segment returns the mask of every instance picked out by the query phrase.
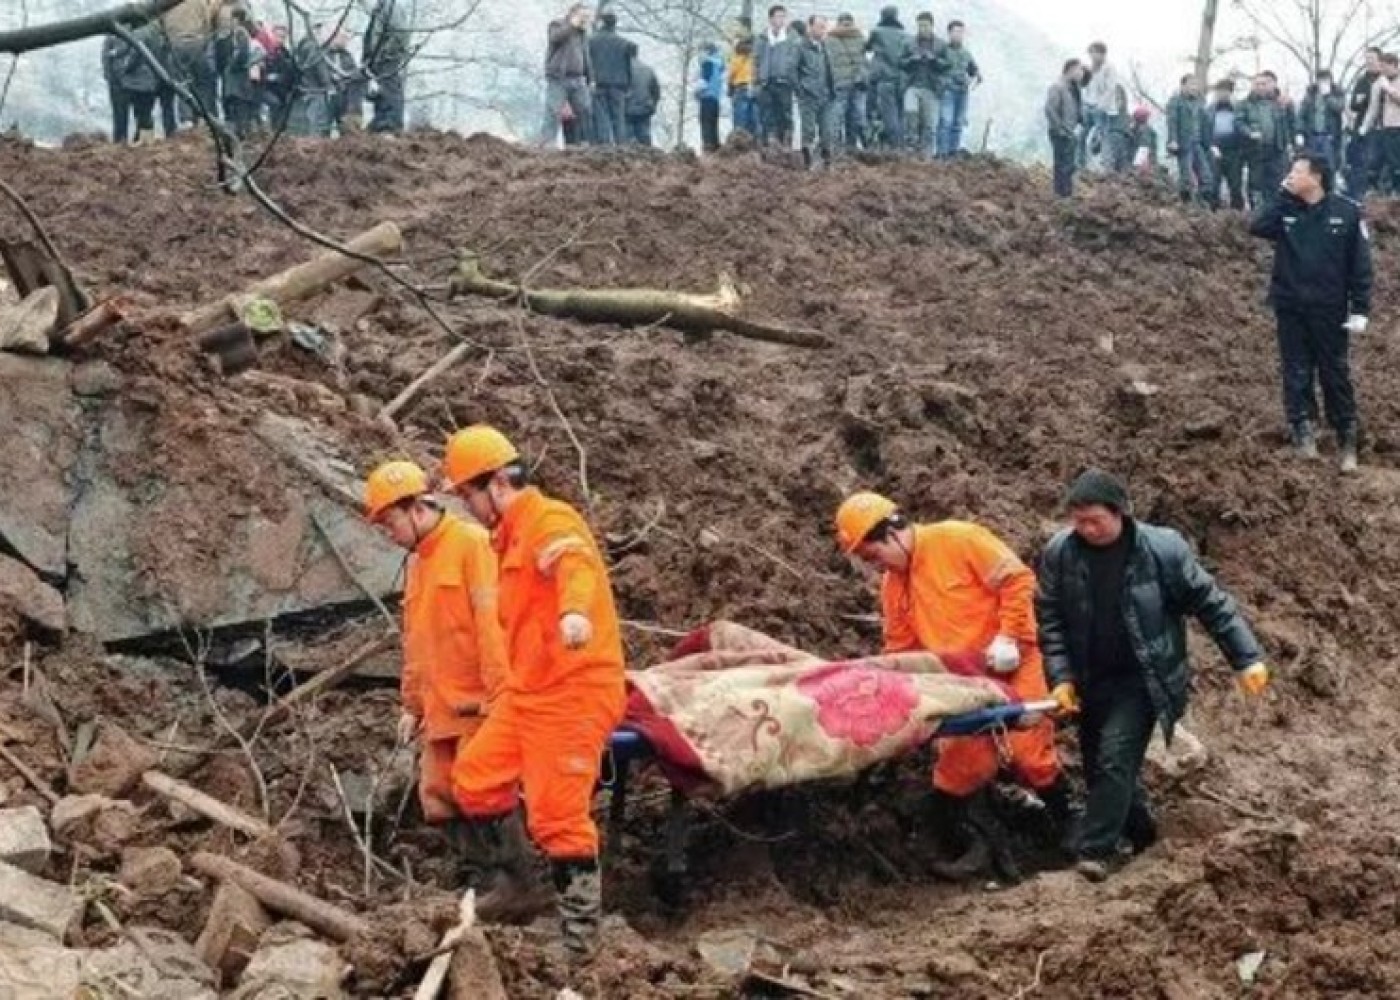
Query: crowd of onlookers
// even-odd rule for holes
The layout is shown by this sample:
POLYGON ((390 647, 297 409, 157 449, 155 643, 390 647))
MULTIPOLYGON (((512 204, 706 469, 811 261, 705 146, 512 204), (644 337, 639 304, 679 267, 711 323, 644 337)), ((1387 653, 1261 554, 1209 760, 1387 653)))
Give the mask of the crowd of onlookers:
MULTIPOLYGON (((761 144, 791 148, 795 139, 810 165, 826 162, 843 150, 862 148, 910 149, 928 157, 951 157, 961 152, 970 92, 983 78, 966 44, 964 23, 951 21, 945 35, 938 34, 932 14, 919 13, 913 33, 906 30, 895 7, 886 7, 867 36, 850 13, 840 14, 833 25, 821 14, 792 22, 784 5, 770 7, 766 25, 756 33, 746 18, 738 18, 728 39, 704 43, 700 51, 694 93, 698 106, 702 148, 710 152, 720 147, 723 106, 727 100, 733 129, 746 132, 761 144)), ((562 134, 565 144, 649 141, 651 119, 661 98, 655 73, 638 59, 637 46, 618 33, 616 16, 604 12, 593 31, 591 8, 579 3, 550 25, 546 60, 547 100, 540 142, 552 145, 562 134)))
MULTIPOLYGON (((1400 57, 1373 48, 1367 51, 1365 68, 1345 90, 1328 70, 1319 70, 1299 101, 1283 93, 1276 73, 1266 70, 1255 75, 1241 98, 1234 79, 1220 80, 1206 94, 1198 77, 1187 74, 1160 112, 1166 131, 1165 155, 1175 167, 1176 186, 1183 202, 1197 201, 1212 207, 1255 208, 1276 194, 1295 153, 1304 150, 1321 155, 1335 167, 1350 196, 1360 199, 1371 189, 1400 195, 1400 57)), ((1154 111, 1143 103, 1132 108, 1130 87, 1107 56, 1107 47, 1099 41, 1090 46, 1088 60, 1069 59, 1047 97, 1045 112, 1052 150, 1055 193, 1070 196, 1076 171, 1092 162, 1108 173, 1166 174, 1159 129, 1153 125, 1154 111)))
POLYGON ((358 59, 352 51, 349 33, 339 21, 316 22, 307 17, 286 25, 258 21, 246 0, 188 0, 131 33, 132 39, 109 34, 102 49, 102 66, 112 108, 112 135, 115 142, 144 142, 154 138, 156 107, 166 136, 204 116, 219 120, 243 140, 260 128, 272 128, 303 136, 329 136, 362 127, 365 101, 372 103, 371 131, 401 131, 404 126, 404 75, 411 56, 409 28, 397 0, 375 0, 358 59), (189 97, 185 101, 172 84, 182 85, 189 97))

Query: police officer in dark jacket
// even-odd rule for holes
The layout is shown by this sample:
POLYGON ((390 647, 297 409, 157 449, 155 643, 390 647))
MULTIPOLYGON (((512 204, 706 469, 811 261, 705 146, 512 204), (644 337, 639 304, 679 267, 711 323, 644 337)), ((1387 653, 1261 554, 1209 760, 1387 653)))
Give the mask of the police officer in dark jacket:
POLYGON ((1119 840, 1127 839, 1136 854, 1156 841, 1156 824, 1139 777, 1154 725, 1160 724, 1168 741, 1186 708, 1190 683, 1185 617, 1195 617, 1212 637, 1232 667, 1245 694, 1256 697, 1268 686, 1269 672, 1255 638, 1231 597, 1215 583, 1178 532, 1134 520, 1125 484, 1107 473, 1093 468, 1077 478, 1066 499, 1073 525, 1052 538, 1041 557, 1035 606, 1041 647, 1052 694, 1065 714, 1079 714, 1080 744, 1089 796, 1074 848, 1079 873, 1100 882, 1119 857, 1119 840))
POLYGON ((1294 446, 1303 457, 1315 458, 1313 381, 1320 376, 1327 418, 1339 438, 1342 470, 1351 473, 1357 469, 1357 413, 1349 366, 1349 336, 1365 333, 1368 324, 1373 277, 1369 234, 1358 203, 1333 192, 1333 173, 1329 161, 1320 154, 1304 153, 1297 156, 1277 198, 1267 203, 1254 217, 1250 230, 1255 236, 1275 242, 1276 250, 1269 296, 1276 313, 1286 413, 1294 446))
POLYGON ((617 15, 608 11, 599 16, 600 27, 589 40, 589 49, 593 72, 595 141, 600 145, 623 145, 627 143, 626 109, 627 98, 632 86, 632 65, 638 51, 636 44, 617 32, 617 15))

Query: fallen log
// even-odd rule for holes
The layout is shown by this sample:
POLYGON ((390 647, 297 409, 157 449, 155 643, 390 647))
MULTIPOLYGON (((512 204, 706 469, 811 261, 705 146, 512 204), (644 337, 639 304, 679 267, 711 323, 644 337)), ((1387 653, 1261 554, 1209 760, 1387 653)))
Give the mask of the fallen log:
POLYGON ((198 851, 190 860, 191 867, 205 876, 234 883, 249 893, 270 910, 294 918, 314 930, 338 942, 345 942, 356 936, 370 932, 370 924, 359 916, 222 856, 198 851))
POLYGON ((84 346, 95 340, 103 333, 123 320, 126 304, 120 297, 103 301, 78 318, 57 334, 57 341, 63 348, 72 349, 84 346))
MULTIPOLYGON (((336 252, 327 252, 254 284, 241 292, 205 305, 185 316, 182 321, 191 334, 196 337, 240 319, 239 310, 242 303, 252 299, 269 299, 280 306, 312 296, 336 281, 349 276, 366 265, 363 260, 336 252)), ((360 256, 381 258, 399 251, 402 247, 402 235, 397 225, 391 222, 384 222, 354 238, 345 246, 360 256)))
POLYGON ((830 348, 833 342, 825 334, 750 320, 735 315, 742 301, 731 283, 724 281, 715 295, 700 295, 657 289, 533 289, 487 277, 481 270, 479 255, 468 253, 463 256, 451 285, 452 294, 466 294, 521 304, 532 311, 551 316, 631 326, 663 325, 689 333, 704 334, 719 330, 750 339, 806 348, 830 348))
POLYGON ((224 826, 257 839, 270 835, 273 831, 268 824, 185 783, 158 771, 151 770, 143 773, 142 782, 148 788, 164 797, 180 803, 197 813, 224 826))
POLYGON ((379 420, 392 420, 398 412, 415 400, 424 387, 461 362, 467 355, 473 345, 461 342, 416 378, 388 403, 382 407, 377 416, 379 420))

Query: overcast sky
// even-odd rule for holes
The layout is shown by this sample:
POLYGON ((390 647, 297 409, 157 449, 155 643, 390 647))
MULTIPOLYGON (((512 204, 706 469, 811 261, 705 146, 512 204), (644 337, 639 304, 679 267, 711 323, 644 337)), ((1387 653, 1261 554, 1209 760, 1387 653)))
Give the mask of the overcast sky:
POLYGON ((1199 24, 1198 4, 1185 0, 1170 0, 1164 4, 1146 0, 999 0, 1001 5, 1045 30, 1053 40, 1065 46, 1070 54, 1079 54, 1092 40, 1101 39, 1109 45, 1111 54, 1117 52, 1122 60, 1136 56, 1153 60, 1183 56, 1194 51, 1199 24))

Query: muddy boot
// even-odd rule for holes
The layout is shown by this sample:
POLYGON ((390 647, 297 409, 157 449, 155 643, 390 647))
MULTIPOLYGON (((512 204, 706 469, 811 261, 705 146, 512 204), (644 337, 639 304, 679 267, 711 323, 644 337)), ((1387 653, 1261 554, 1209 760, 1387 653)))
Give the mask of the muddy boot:
POLYGON ((1359 467, 1357 433, 1355 428, 1348 428, 1340 434, 1340 471, 1344 474, 1353 474, 1357 472, 1359 467))
POLYGON ((1143 853, 1158 841, 1158 828, 1156 819, 1150 807, 1143 800, 1135 799, 1127 817, 1124 828, 1124 836, 1130 845, 1134 856, 1143 853))
POLYGON ((1308 460, 1316 460, 1319 456, 1315 434, 1312 424, 1306 420, 1292 427, 1291 434, 1291 441, 1296 454, 1301 458, 1308 460))
POLYGON ((938 859, 929 866, 936 878, 953 882, 964 882, 980 877, 989 871, 991 856, 987 843, 977 830, 968 822, 968 798, 957 797, 940 791, 935 791, 936 826, 939 839, 944 845, 962 844, 961 852, 951 859, 938 859))
POLYGON ((968 823, 980 836, 989 852, 992 868, 1001 880, 1009 884, 1019 883, 1023 878, 1015 853, 1010 832, 995 813, 989 790, 984 790, 971 797, 968 804, 968 823))
POLYGON ((596 857, 587 859, 557 860, 551 862, 551 872, 557 895, 557 905, 561 923, 562 941, 570 962, 576 965, 589 961, 598 950, 601 916, 601 877, 596 857))
POLYGON ((516 812, 504 817, 487 820, 465 821, 463 826, 468 842, 467 852, 477 866, 485 869, 490 874, 479 892, 476 904, 477 915, 483 922, 509 924, 527 923, 549 907, 552 895, 536 876, 532 860, 533 853, 520 820, 520 814, 516 812))
POLYGON ((1068 783, 1061 775, 1049 788, 1038 790, 1036 794, 1044 804, 1045 830, 1046 843, 1063 853, 1068 858, 1074 855, 1073 833, 1075 817, 1072 797, 1068 783))

